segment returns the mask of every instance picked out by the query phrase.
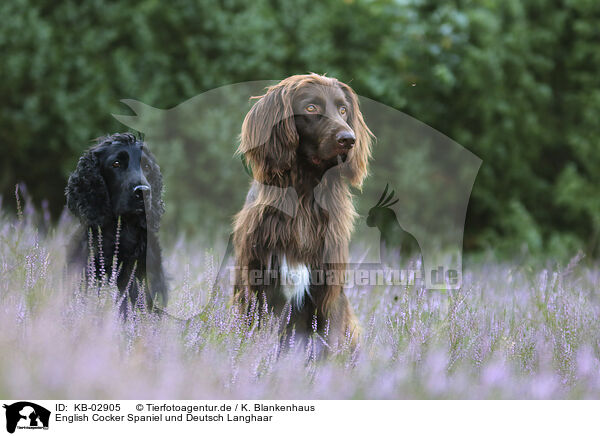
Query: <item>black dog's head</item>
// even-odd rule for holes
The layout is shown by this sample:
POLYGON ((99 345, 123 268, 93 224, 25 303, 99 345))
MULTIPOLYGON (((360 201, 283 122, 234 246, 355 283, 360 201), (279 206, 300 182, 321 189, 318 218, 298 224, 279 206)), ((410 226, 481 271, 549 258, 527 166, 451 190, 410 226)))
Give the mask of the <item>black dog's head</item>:
POLYGON ((80 158, 76 171, 71 174, 66 190, 67 204, 72 213, 79 217, 86 225, 102 225, 120 216, 128 220, 136 220, 143 227, 147 226, 154 231, 158 230, 159 222, 164 210, 162 199, 162 177, 157 163, 144 142, 129 133, 120 133, 101 138, 80 158))

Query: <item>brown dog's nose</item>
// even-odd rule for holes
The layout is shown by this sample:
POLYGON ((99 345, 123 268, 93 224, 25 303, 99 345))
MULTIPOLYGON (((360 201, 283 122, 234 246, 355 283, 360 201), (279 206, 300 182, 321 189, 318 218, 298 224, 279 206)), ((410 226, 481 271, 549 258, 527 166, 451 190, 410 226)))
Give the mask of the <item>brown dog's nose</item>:
POLYGON ((337 141, 343 148, 350 149, 354 146, 356 138, 355 137, 354 133, 350 131, 343 131, 338 133, 337 132, 336 139, 337 141))

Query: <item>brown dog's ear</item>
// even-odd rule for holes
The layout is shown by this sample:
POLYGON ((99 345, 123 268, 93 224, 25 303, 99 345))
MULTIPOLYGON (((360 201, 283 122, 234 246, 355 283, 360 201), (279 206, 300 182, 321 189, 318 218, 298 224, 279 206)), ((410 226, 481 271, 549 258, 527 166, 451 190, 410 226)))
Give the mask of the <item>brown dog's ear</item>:
POLYGON ((266 94, 260 98, 247 114, 242 125, 241 138, 238 153, 244 154, 251 167, 254 178, 261 183, 270 183, 275 182, 282 177, 283 173, 292 167, 299 142, 298 134, 296 130, 292 105, 292 92, 287 86, 277 85, 268 89, 266 94))
POLYGON ((350 104, 349 118, 348 123, 355 133, 356 139, 355 145, 349 154, 347 175, 350 182, 355 187, 360 188, 364 179, 367 175, 367 169, 368 161, 371 156, 371 147, 375 137, 366 124, 360 110, 358 98, 354 91, 347 85, 341 82, 338 82, 345 94, 347 99, 350 104))

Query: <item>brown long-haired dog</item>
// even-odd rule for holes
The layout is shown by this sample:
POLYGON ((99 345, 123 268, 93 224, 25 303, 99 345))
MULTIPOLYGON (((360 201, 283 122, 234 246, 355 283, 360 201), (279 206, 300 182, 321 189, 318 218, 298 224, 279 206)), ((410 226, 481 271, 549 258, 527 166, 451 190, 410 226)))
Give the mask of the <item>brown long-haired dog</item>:
POLYGON ((243 123, 239 150, 250 166, 254 177, 244 207, 235 217, 233 239, 236 261, 235 301, 244 304, 253 295, 277 312, 285 309, 291 313, 289 327, 301 334, 308 334, 316 328, 331 344, 344 340, 357 343, 358 325, 342 286, 348 258, 348 247, 356 213, 352 201, 349 184, 360 187, 366 175, 373 136, 363 119, 356 94, 349 86, 335 79, 315 74, 292 76, 267 89, 248 113, 243 123))

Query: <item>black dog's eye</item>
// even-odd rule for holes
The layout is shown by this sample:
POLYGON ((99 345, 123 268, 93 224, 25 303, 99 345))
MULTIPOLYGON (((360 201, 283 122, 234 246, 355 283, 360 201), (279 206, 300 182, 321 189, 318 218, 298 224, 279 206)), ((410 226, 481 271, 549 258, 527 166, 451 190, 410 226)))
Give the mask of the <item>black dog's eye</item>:
POLYGON ((347 108, 345 106, 341 106, 339 110, 339 111, 341 115, 345 115, 347 112, 347 108))
POLYGON ((119 161, 117 161, 119 160, 115 161, 112 163, 112 167, 115 168, 119 168, 121 165, 119 161))
POLYGON ((150 170, 151 168, 150 164, 147 163, 143 165, 144 170, 150 170))
POLYGON ((306 107, 306 111, 311 112, 316 112, 317 110, 317 106, 313 104, 310 104, 306 107))

